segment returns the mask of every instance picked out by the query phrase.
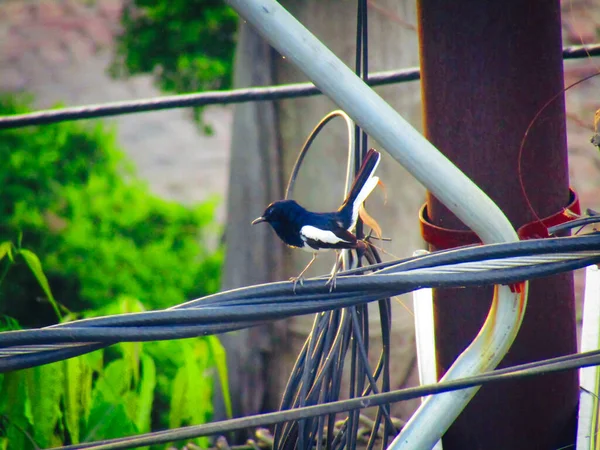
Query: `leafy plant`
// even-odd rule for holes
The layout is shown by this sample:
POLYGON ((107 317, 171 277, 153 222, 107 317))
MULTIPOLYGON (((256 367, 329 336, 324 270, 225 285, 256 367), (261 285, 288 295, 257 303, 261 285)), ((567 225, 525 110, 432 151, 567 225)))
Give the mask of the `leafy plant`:
POLYGON ((0 284, 6 276, 10 267, 11 263, 15 263, 15 258, 21 257, 37 281, 39 286, 45 294, 53 309, 58 319, 62 319, 58 304, 53 296, 47 279, 43 271, 41 263, 36 254, 29 250, 21 247, 21 243, 22 235, 20 235, 16 246, 10 241, 0 242, 0 261, 2 261, 6 256, 10 263, 5 264, 5 269, 0 278, 0 284))
MULTIPOLYGON (((225 396, 227 411, 231 412, 224 350, 215 336, 209 336, 176 342, 136 343, 122 343, 117 346, 60 362, 0 375, 0 448, 32 449, 127 436, 164 428, 203 423, 211 419, 213 386, 219 379, 225 396), (153 415, 155 400, 170 403, 169 413, 153 415)), ((143 311, 145 307, 138 301, 127 296, 103 308, 85 313, 85 317, 143 311)), ((14 320, 7 318, 0 331, 20 328, 14 320)), ((207 438, 199 438, 194 441, 204 447, 208 446, 207 438)))
MULTIPOLYGON (((120 437, 179 426, 204 423, 212 417, 212 388, 217 378, 215 354, 210 351, 210 346, 221 347, 216 337, 191 339, 184 347, 202 351, 178 368, 176 378, 170 380, 160 373, 159 360, 170 358, 155 348, 151 349, 155 344, 140 344, 135 358, 123 348, 129 344, 121 344, 114 349, 101 351, 60 362, 21 371, 11 372, 0 376, 0 414, 3 432, 0 432, 0 449, 4 441, 6 448, 31 449, 120 437), (167 414, 153 416, 153 406, 157 398, 170 398, 171 408, 167 414), (163 384, 158 383, 159 377, 163 384)), ((209 443, 205 437, 193 440, 200 446, 207 447, 209 443)))
MULTIPOLYGON (((123 11, 122 22, 123 32, 117 39, 117 52, 110 71, 113 76, 120 77, 138 74, 152 74, 157 85, 164 91, 181 93, 230 88, 232 83, 233 61, 237 23, 237 15, 234 10, 219 0, 194 0, 173 2, 166 0, 133 0, 123 11)), ((195 109, 196 118, 200 119, 199 110, 195 109)))
MULTIPOLYGON (((208 248, 203 242, 209 231, 217 232, 213 219, 214 201, 191 208, 157 198, 138 180, 115 143, 114 134, 100 124, 93 127, 72 123, 3 131, 0 135, 0 182, 3 187, 0 206, 0 331, 54 323, 63 312, 62 322, 84 317, 131 312, 172 305, 187 299, 215 291, 218 287, 221 263, 221 250, 208 248)), ((226 396, 228 392, 224 353, 216 337, 202 337, 179 342, 125 343, 61 362, 0 375, 0 448, 39 448, 128 435, 166 428, 171 424, 197 424, 211 418, 213 384, 220 379, 226 396), (186 405, 182 398, 202 399, 202 404, 186 405)), ((28 112, 25 102, 0 96, 0 115, 28 112)))
MULTIPOLYGON (((56 300, 75 312, 89 308, 96 309, 122 294, 139 299, 149 308, 167 307, 193 297, 213 292, 218 288, 222 258, 221 249, 210 249, 203 243, 209 234, 219 232, 213 220, 215 201, 209 201, 191 208, 153 196, 145 185, 138 180, 116 144, 114 134, 100 124, 92 128, 75 123, 62 124, 3 131, 0 135, 0 157, 5 163, 0 166, 0 183, 3 187, 3 194, 0 198, 0 242, 13 240, 20 232, 27 248, 39 255, 56 300)), ((38 326, 53 323, 55 316, 51 301, 26 265, 34 263, 25 251, 15 265, 11 263, 11 277, 5 281, 0 292, 0 313, 15 317, 25 326, 38 326)), ((22 113, 28 110, 22 103, 10 98, 0 98, 0 115, 22 113)), ((6 260, 1 263, 0 270, 6 270, 6 260)))

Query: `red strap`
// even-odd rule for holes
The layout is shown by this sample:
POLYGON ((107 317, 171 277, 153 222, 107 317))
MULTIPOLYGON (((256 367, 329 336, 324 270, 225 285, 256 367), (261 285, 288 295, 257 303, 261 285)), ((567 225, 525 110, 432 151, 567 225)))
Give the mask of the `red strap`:
POLYGON ((517 232, 520 240, 546 238, 549 238, 548 228, 568 222, 578 217, 581 213, 581 211, 578 197, 575 191, 571 187, 569 204, 560 211, 550 216, 543 219, 528 223, 520 227, 517 232))
MULTIPOLYGON (((421 234, 424 240, 438 250, 446 249, 475 244, 482 243, 475 233, 469 230, 453 230, 437 226, 431 223, 427 214, 427 206, 425 203, 420 211, 419 216, 421 228, 421 234)), ((573 220, 580 214, 580 206, 578 197, 574 190, 570 188, 570 200, 568 205, 557 213, 543 219, 534 221, 524 225, 518 229, 518 235, 521 240, 536 238, 544 238, 549 237, 547 228, 554 226, 573 220)))
POLYGON ((425 203, 420 210, 419 215, 421 230, 421 234, 424 240, 438 250, 442 250, 474 244, 480 244, 481 242, 475 233, 469 230, 454 230, 438 226, 431 223, 427 213, 427 204, 425 203))

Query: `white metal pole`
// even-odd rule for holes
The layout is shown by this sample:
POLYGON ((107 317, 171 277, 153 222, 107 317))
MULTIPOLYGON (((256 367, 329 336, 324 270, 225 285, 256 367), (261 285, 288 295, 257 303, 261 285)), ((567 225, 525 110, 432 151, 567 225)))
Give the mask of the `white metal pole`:
MULTIPOLYGON (((600 382, 600 367, 593 366, 580 369, 580 384, 581 388, 580 395, 576 449, 579 450, 596 449, 598 440, 597 435, 598 413, 598 398, 600 382)), ((600 348, 600 271, 597 265, 587 267, 585 274, 585 288, 583 308, 583 320, 581 334, 580 352, 592 351, 600 348)))
MULTIPOLYGON (((303 72, 324 94, 328 96, 431 192, 486 243, 518 241, 518 237, 510 223, 501 211, 478 187, 443 155, 277 2, 273 0, 227 0, 231 5, 246 20, 276 49, 303 72)), ((525 296, 514 295, 507 287, 497 287, 495 299, 485 324, 477 338, 445 375, 446 380, 478 373, 495 368, 511 345, 519 329, 525 307, 525 296)), ((422 405, 399 436, 395 439, 389 448, 431 449, 476 392, 477 388, 431 396, 422 405)))

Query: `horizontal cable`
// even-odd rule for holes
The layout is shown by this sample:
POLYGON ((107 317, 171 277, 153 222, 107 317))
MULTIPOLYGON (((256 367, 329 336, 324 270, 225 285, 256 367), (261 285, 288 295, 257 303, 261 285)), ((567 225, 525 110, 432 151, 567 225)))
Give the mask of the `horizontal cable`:
POLYGON ((596 43, 595 44, 591 44, 572 46, 567 47, 563 48, 563 59, 577 59, 590 57, 595 56, 600 56, 600 44, 596 43))
POLYGON ((556 235, 557 233, 579 227, 584 227, 588 225, 600 223, 600 215, 590 215, 592 216, 581 217, 583 218, 573 220, 548 228, 548 233, 551 235, 556 235))
POLYGON ((576 369, 600 364, 600 349, 584 353, 573 354, 496 370, 484 374, 437 384, 404 389, 312 406, 204 424, 122 438, 113 439, 62 447, 56 450, 86 449, 103 450, 125 449, 195 438, 200 436, 221 435, 233 431, 271 425, 283 422, 344 412, 388 404, 431 395, 499 382, 576 369))
MULTIPOLYGON (((122 341, 131 342, 185 338, 202 334, 214 334, 248 327, 249 322, 253 325, 266 321, 346 307, 377 300, 383 297, 398 295, 422 287, 457 287, 496 283, 513 283, 523 280, 525 276, 532 278, 546 276, 562 271, 584 267, 600 260, 600 251, 592 255, 575 260, 570 259, 530 266, 526 273, 522 266, 478 271, 453 271, 449 273, 428 270, 423 273, 416 271, 388 274, 351 277, 340 277, 337 287, 343 287, 344 292, 337 293, 337 299, 327 292, 328 287, 322 286, 325 291, 319 301, 306 301, 301 294, 292 294, 293 298, 282 298, 280 304, 259 304, 233 307, 227 303, 217 307, 201 307, 178 310, 153 311, 102 317, 93 322, 89 320, 72 321, 60 326, 0 333, 0 356, 11 355, 10 347, 15 346, 14 353, 21 354, 26 351, 25 345, 36 345, 35 351, 54 351, 56 344, 65 343, 69 346, 83 342, 99 342, 110 344, 122 341), (361 288, 359 292, 352 292, 357 286, 361 288)), ((0 371, 2 371, 2 358, 0 358, 0 371)))
MULTIPOLYGON (((250 102, 255 101, 267 101, 321 95, 321 91, 311 83, 298 83, 278 86, 245 88, 223 91, 213 91, 191 94, 164 96, 138 100, 113 102, 100 104, 40 111, 32 113, 0 117, 0 130, 35 125, 49 124, 64 121, 88 119, 143 112, 147 112, 167 109, 250 102)), ((368 83, 372 86, 377 86, 416 80, 420 77, 419 68, 408 68, 403 70, 379 72, 371 75, 368 83)))
MULTIPOLYGON (((311 83, 300 83, 278 86, 248 88, 225 91, 214 91, 199 93, 156 97, 148 99, 115 102, 100 104, 40 111, 31 113, 0 117, 0 129, 16 128, 25 126, 49 124, 64 121, 88 119, 135 113, 177 108, 205 106, 219 104, 228 104, 255 101, 266 101, 320 95, 321 91, 311 83)), ((367 83, 372 86, 377 86, 417 80, 421 77, 419 68, 408 68, 399 70, 380 72, 370 74, 367 83)), ((600 43, 591 45, 567 47, 563 49, 563 59, 576 59, 600 55, 600 43)))
POLYGON ((294 292, 292 282, 271 283, 223 292, 188 302, 169 309, 86 319, 64 323, 45 328, 14 331, 0 333, 0 372, 35 366, 68 358, 123 341, 131 342, 174 339, 233 331, 284 318, 367 303, 425 287, 456 287, 491 284, 508 284, 576 269, 600 262, 600 234, 593 234, 574 237, 523 241, 518 243, 470 247, 435 253, 394 263, 371 274, 359 276, 338 275, 336 290, 332 293, 321 279, 308 280, 294 292))

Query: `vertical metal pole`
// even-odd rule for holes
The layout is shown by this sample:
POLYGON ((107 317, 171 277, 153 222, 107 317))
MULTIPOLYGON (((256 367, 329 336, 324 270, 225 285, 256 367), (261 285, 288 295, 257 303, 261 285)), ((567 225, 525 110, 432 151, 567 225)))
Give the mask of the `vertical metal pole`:
MULTIPOLYGON (((419 0, 418 8, 423 92, 426 136, 498 204, 516 228, 535 219, 520 189, 517 170, 519 147, 528 125, 542 106, 563 88, 560 1, 484 0, 464 0, 456 3, 443 0, 419 0)), ((577 395, 577 373, 573 371, 482 388, 445 436, 443 442, 445 450, 472 448, 501 449, 555 448, 573 443, 577 395)), ((575 314, 572 275, 564 274, 531 282, 529 304, 520 333, 500 367, 576 352, 575 314)), ((529 134, 522 157, 521 172, 529 199, 539 217, 551 216, 567 205, 569 199, 564 98, 560 97, 541 116, 529 134)), ((479 330, 489 308, 482 298, 491 298, 491 289, 435 290, 434 297, 439 373, 443 374, 479 330)), ((428 215, 433 224, 450 229, 465 229, 464 224, 433 196, 428 195, 428 215)))

